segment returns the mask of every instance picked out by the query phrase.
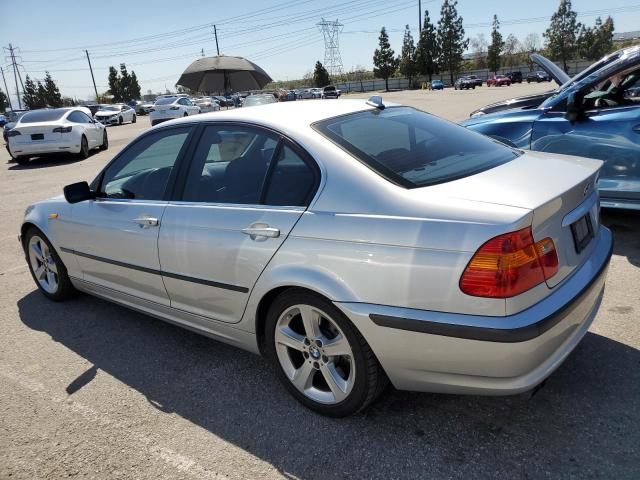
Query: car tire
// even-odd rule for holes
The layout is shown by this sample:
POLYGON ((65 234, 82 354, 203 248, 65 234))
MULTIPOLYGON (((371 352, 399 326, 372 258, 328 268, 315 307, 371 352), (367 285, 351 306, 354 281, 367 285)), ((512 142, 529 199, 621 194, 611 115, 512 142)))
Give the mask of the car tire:
POLYGON ((29 162, 29 157, 27 156, 15 156, 17 157, 13 157, 16 162, 17 163, 22 166, 24 166, 28 164, 29 162))
POLYGON ((69 277, 65 266, 58 254, 44 234, 35 227, 31 227, 27 230, 24 240, 24 248, 29 270, 36 285, 41 292, 49 299, 55 301, 63 301, 75 296, 78 292, 73 285, 69 277))
POLYGON ((123 118, 121 115, 118 119, 118 125, 122 125, 123 123, 123 118))
POLYGON ((132 124, 136 123, 137 120, 136 115, 133 115, 131 123, 134 123, 132 124))
POLYGON ((364 409, 373 402, 386 387, 388 380, 368 343, 346 316, 332 302, 321 296, 301 289, 290 289, 279 295, 268 309, 265 327, 265 351, 276 371, 279 379, 290 393, 306 407, 321 414, 333 417, 342 417, 354 414, 364 409), (331 355, 330 344, 337 341, 342 354, 331 355), (303 321, 302 312, 307 312, 303 321), (327 379, 333 384, 330 388, 327 379), (293 382, 297 376, 299 382, 293 382))
POLYGON ((82 134, 80 151, 77 156, 81 159, 85 159, 88 158, 89 154, 89 150, 87 138, 83 135, 82 134))
POLYGON ((103 142, 100 147, 100 150, 107 150, 108 148, 108 137, 106 127, 103 132, 103 142))

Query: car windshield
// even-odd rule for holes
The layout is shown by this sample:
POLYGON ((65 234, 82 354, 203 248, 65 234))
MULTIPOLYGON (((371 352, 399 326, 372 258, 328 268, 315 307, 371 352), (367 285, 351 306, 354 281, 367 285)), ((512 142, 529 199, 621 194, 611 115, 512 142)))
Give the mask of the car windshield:
POLYGON ((519 156, 520 152, 491 139, 434 116, 409 107, 391 107, 383 110, 373 110, 355 113, 329 119, 314 124, 314 128, 385 178, 407 188, 421 187, 450 181, 472 175, 508 162, 519 156))
POLYGON ((246 97, 243 106, 253 106, 267 104, 271 103, 275 103, 275 98, 270 98, 267 95, 263 96, 252 96, 246 97))
POLYGON ((66 109, 42 109, 28 112, 23 115, 20 119, 20 123, 24 124, 26 123, 49 122, 56 121, 60 119, 67 111, 66 109))
POLYGON ((99 111, 119 111, 120 109, 120 107, 119 106, 111 105, 102 105, 104 106, 100 106, 99 111))
POLYGON ((157 100, 155 104, 158 105, 166 105, 174 103, 178 98, 176 97, 164 97, 166 98, 161 98, 157 100))

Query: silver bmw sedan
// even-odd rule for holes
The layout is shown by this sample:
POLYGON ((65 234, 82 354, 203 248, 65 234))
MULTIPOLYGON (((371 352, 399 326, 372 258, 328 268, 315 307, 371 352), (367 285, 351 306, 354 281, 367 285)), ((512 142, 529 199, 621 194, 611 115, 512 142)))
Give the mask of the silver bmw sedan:
POLYGON ((288 391, 306 406, 325 415, 345 416, 366 408, 391 382, 398 390, 498 395, 530 390, 552 373, 582 339, 599 309, 612 247, 612 233, 600 223, 596 181, 602 161, 518 150, 413 108, 385 103, 377 96, 368 101, 292 102, 225 111, 167 122, 140 135, 111 160, 92 182, 67 185, 62 196, 28 206, 19 237, 37 287, 52 301, 66 300, 81 290, 265 356, 288 391))

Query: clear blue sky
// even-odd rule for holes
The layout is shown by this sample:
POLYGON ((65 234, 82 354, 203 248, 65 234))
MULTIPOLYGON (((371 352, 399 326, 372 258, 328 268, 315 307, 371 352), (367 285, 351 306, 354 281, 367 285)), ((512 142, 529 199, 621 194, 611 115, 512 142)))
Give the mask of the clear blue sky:
MULTIPOLYGON (((244 56, 258 63, 276 80, 299 78, 313 67, 316 60, 324 61, 324 42, 316 24, 323 16, 329 20, 338 19, 344 23, 344 30, 340 37, 340 49, 345 72, 358 64, 370 68, 379 30, 384 25, 389 30, 392 47, 399 53, 404 25, 408 23, 416 38, 418 23, 418 0, 277 0, 265 1, 249 0, 233 2, 194 0, 187 2, 156 0, 93 2, 74 0, 57 1, 46 0, 0 1, 0 45, 17 47, 22 76, 41 78, 48 69, 65 95, 84 99, 93 97, 93 89, 83 48, 89 49, 99 91, 107 90, 107 67, 124 62, 137 73, 144 93, 173 87, 181 72, 204 51, 206 56, 215 55, 215 42, 210 24, 217 24, 221 54, 244 56)), ((557 7, 559 0, 459 0, 459 8, 469 38, 481 33, 489 37, 491 16, 496 13, 502 22, 503 35, 514 34, 521 39, 531 32, 542 33, 548 25, 548 19, 557 7)), ((574 0, 573 4, 581 22, 592 24, 597 14, 604 16, 611 12, 617 33, 640 29, 640 0, 574 0)), ((422 9, 429 9, 433 22, 437 21, 442 0, 422 0, 422 9)), ((7 69, 8 60, 1 59, 12 100, 16 96, 13 72, 7 69)))

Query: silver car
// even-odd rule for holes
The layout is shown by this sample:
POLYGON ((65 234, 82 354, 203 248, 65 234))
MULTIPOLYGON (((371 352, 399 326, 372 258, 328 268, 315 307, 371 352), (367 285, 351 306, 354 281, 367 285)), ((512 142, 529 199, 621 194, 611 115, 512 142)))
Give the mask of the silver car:
POLYGON ((396 388, 419 391, 496 395, 523 392, 539 384, 559 366, 586 333, 599 308, 612 247, 612 233, 600 224, 596 180, 602 161, 518 150, 423 112, 399 105, 385 105, 379 97, 364 101, 285 103, 238 109, 175 120, 145 132, 123 149, 92 181, 68 185, 61 196, 27 207, 20 240, 37 287, 51 300, 65 300, 81 290, 265 356, 291 394, 309 408, 330 416, 346 416, 367 407, 390 381, 396 388))

